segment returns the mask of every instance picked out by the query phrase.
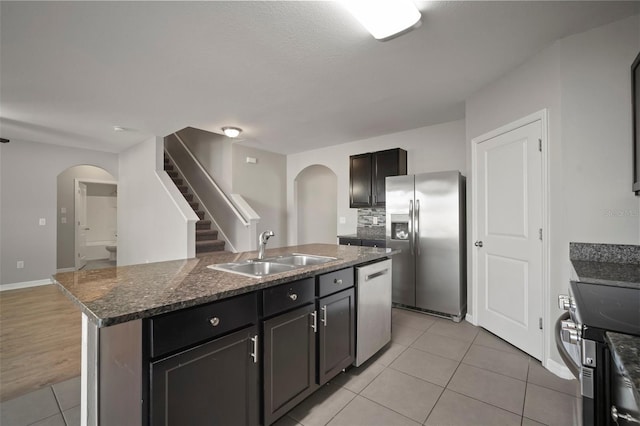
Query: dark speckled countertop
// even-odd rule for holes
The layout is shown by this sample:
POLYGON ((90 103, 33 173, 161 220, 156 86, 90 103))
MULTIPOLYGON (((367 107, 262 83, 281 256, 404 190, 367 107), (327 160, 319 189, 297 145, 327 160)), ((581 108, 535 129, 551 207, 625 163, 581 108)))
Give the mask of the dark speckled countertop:
POLYGON ((608 285, 640 288, 640 246, 631 245, 598 244, 580 243, 570 243, 570 259, 575 272, 573 279, 583 282, 608 285))
POLYGON ((127 266, 96 270, 61 273, 54 275, 54 282, 99 328, 169 312, 273 286, 279 284, 383 258, 398 253, 394 250, 368 247, 321 244, 311 244, 266 250, 266 257, 276 256, 288 253, 301 253, 335 257, 339 259, 320 265, 310 266, 261 278, 255 278, 209 269, 206 265, 240 261, 257 257, 255 252, 235 253, 221 252, 197 258, 127 266))
POLYGON ((606 338, 609 344, 613 357, 615 363, 619 370, 625 377, 631 381, 634 397, 640 407, 640 337, 610 332, 606 332, 606 338))

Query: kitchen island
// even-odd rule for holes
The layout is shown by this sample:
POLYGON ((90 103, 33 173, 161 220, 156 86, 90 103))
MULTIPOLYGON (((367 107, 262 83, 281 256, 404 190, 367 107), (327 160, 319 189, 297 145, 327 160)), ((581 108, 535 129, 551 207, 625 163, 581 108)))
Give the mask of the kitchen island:
POLYGON ((209 269, 208 265, 242 261, 256 257, 256 253, 217 253, 199 258, 58 274, 54 277, 58 287, 82 310, 83 330, 82 357, 82 422, 89 425, 132 424, 171 424, 177 421, 199 424, 198 412, 187 407, 205 408, 223 424, 269 424, 353 362, 355 335, 354 267, 387 258, 396 253, 388 249, 318 244, 267 250, 267 257, 298 253, 336 258, 322 264, 305 266, 289 271, 256 278, 209 269))

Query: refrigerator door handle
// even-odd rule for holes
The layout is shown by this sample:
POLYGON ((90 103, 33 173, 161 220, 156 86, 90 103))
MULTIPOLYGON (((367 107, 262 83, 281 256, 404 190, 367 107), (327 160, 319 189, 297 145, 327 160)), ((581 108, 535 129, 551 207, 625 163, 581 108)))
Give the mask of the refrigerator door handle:
POLYGON ((414 249, 413 245, 414 241, 413 227, 414 215, 413 204, 413 200, 409 200, 409 221, 408 225, 409 237, 410 252, 412 256, 414 253, 414 249))
POLYGON ((416 253, 419 257, 420 253, 420 240, 419 242, 420 234, 420 215, 419 217, 420 211, 420 201, 416 200, 415 210, 414 217, 415 224, 414 229, 414 234, 416 241, 414 241, 414 245, 416 252, 416 253))

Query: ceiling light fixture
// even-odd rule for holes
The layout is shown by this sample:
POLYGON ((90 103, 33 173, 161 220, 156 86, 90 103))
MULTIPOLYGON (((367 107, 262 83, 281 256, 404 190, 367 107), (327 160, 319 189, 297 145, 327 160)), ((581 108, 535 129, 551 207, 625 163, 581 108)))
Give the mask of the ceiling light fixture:
POLYGON ((124 127, 120 126, 113 126, 113 130, 116 132, 123 132, 128 131, 128 129, 124 127))
POLYGON ((242 131, 243 130, 237 127, 222 127, 222 130, 225 135, 230 138, 235 138, 239 136, 242 131))
POLYGON ((411 0, 341 0, 341 2, 354 17, 377 39, 383 41, 389 39, 415 27, 420 21, 422 15, 411 0))

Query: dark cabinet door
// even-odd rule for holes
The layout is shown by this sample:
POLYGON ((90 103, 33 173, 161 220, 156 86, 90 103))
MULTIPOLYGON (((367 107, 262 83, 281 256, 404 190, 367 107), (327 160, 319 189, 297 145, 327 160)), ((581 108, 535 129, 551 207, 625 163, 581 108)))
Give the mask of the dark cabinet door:
POLYGON ((385 178, 389 176, 406 175, 407 171, 407 160, 406 151, 397 148, 392 150, 379 151, 372 154, 373 158, 372 201, 372 206, 381 207, 385 207, 386 203, 385 190, 386 192, 385 178))
POLYGON ((259 385, 257 343, 257 326, 253 326, 151 363, 151 425, 258 425, 258 409, 259 385))
POLYGON ((318 299, 318 314, 320 318, 319 329, 319 385, 323 384, 335 377, 341 370, 352 364, 355 358, 355 312, 354 289, 351 288, 329 296, 318 299))
POLYGON ((316 332, 317 324, 315 316, 315 306, 311 304, 287 313, 264 321, 264 424, 268 426, 316 390, 317 386, 315 382, 316 360, 316 332))
POLYGON ((350 157, 350 208, 367 207, 371 205, 372 171, 372 161, 371 154, 354 155, 350 157))

